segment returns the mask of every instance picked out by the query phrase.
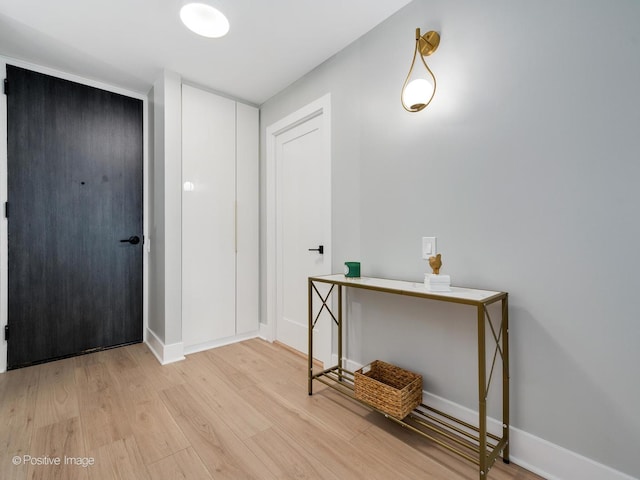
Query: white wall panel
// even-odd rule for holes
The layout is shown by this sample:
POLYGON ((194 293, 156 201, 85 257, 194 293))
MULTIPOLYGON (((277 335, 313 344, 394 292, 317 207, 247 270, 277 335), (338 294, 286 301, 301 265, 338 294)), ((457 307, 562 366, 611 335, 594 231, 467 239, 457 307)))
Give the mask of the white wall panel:
POLYGON ((257 331, 259 322, 259 226, 258 213, 259 203, 258 118, 258 109, 250 106, 237 103, 237 150, 236 154, 237 164, 236 170, 237 176, 236 194, 237 202, 237 320, 236 326, 238 334, 257 331))
POLYGON ((182 224, 183 320, 183 343, 187 347, 235 335, 235 173, 236 165, 235 102, 183 84, 182 100, 183 108, 182 182, 183 186, 182 224), (193 184, 193 191, 184 191, 184 182, 193 184))

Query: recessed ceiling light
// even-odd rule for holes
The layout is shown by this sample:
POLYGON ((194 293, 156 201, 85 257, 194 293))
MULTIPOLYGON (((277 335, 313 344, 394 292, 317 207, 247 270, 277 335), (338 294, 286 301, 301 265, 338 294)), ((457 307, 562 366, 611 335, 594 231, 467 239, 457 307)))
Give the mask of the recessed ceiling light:
POLYGON ((188 3, 181 8, 180 13, 180 17, 185 26, 195 33, 199 35, 211 38, 218 38, 226 35, 230 27, 229 22, 223 13, 209 5, 201 3, 188 3))

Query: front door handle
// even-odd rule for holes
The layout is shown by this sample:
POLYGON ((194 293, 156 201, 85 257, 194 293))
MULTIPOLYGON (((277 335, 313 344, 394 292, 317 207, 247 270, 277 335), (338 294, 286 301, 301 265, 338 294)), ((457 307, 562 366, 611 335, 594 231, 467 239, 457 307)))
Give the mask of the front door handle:
POLYGON ((120 240, 120 243, 129 243, 133 245, 136 245, 140 243, 140 238, 137 236, 132 236, 127 239, 124 239, 120 240))
POLYGON ((319 247, 314 249, 307 249, 310 251, 316 251, 320 253, 318 254, 322 254, 324 253, 324 249, 323 245, 319 245, 319 247))

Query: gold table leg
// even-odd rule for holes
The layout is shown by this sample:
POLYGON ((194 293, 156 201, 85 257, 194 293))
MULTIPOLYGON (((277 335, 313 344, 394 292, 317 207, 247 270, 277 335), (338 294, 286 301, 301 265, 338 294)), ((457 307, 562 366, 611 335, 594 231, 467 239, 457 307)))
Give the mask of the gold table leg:
POLYGON ((312 396, 313 364, 313 351, 312 353, 313 345, 313 287, 312 280, 308 278, 308 394, 312 396))
POLYGON ((486 433, 487 417, 486 402, 487 398, 486 391, 486 361, 485 318, 484 307, 479 306, 477 310, 477 316, 478 358, 478 375, 479 407, 479 475, 480 480, 486 480, 487 476, 487 459, 486 450, 487 444, 486 433))
POLYGON ((338 287, 338 326, 337 338, 338 344, 337 352, 338 354, 339 380, 342 381, 342 373, 341 369, 343 368, 342 361, 343 363, 343 288, 340 284, 338 287))
POLYGON ((509 435, 509 414, 510 416, 509 408, 510 394, 509 390, 510 386, 509 371, 509 344, 508 325, 509 321, 508 310, 508 298, 506 295, 502 301, 502 343, 503 353, 502 357, 503 375, 503 438, 507 441, 503 450, 503 463, 509 463, 510 440, 509 435))

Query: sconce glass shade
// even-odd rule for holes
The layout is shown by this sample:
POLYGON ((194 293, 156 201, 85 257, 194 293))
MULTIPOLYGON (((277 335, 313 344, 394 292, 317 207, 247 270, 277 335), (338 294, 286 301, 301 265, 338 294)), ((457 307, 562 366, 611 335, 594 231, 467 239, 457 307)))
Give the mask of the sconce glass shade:
POLYGON ((185 26, 195 33, 202 36, 210 38, 218 38, 227 34, 229 30, 230 26, 229 22, 225 15, 218 10, 211 6, 203 3, 187 3, 180 9, 180 17, 185 26))
POLYGON ((434 84, 425 78, 416 78, 407 84, 403 92, 403 104, 409 107, 409 111, 415 112, 425 108, 430 101, 434 94, 434 84))
POLYGON ((401 97, 401 102, 406 111, 412 112, 416 112, 420 111, 430 104, 435 94, 436 88, 436 79, 433 73, 425 61, 424 57, 433 53, 439 45, 440 37, 438 33, 433 31, 429 31, 423 36, 420 35, 419 27, 416 31, 416 42, 411 66, 402 88, 401 97), (419 55, 423 69, 419 63, 416 67, 416 59, 419 55))

